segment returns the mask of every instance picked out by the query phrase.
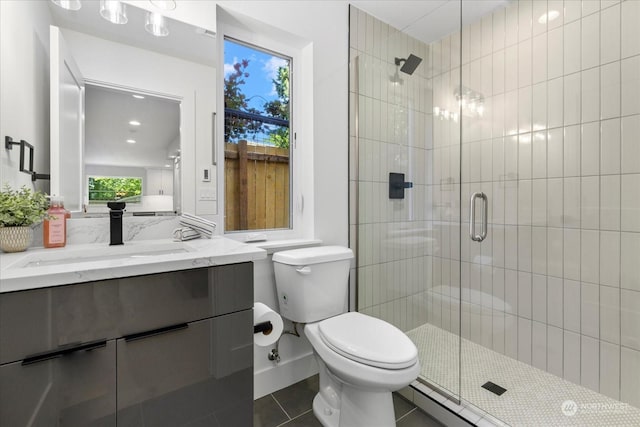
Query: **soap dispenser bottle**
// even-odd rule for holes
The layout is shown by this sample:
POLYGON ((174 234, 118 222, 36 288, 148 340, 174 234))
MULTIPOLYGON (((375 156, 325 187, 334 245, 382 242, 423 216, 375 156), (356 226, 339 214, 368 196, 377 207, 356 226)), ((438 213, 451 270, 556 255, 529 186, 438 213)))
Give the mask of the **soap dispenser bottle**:
POLYGON ((43 242, 45 248, 53 248, 64 247, 66 244, 66 222, 68 214, 64 207, 63 197, 58 196, 51 196, 50 201, 50 206, 47 212, 48 219, 44 219, 43 230, 43 242))

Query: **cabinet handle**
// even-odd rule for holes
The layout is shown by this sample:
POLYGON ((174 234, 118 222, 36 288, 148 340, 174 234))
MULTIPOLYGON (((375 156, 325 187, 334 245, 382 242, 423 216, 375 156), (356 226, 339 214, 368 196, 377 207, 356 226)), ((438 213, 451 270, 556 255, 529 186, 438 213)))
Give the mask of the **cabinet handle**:
POLYGON ((52 351, 26 356, 21 363, 24 366, 33 364, 52 359, 80 351, 88 351, 107 346, 106 345, 107 340, 98 340, 90 342, 57 349, 52 351))
POLYGON ((189 325, 186 323, 182 323, 152 330, 126 335, 123 338, 128 342, 139 340, 149 337, 180 330, 187 329, 189 325))

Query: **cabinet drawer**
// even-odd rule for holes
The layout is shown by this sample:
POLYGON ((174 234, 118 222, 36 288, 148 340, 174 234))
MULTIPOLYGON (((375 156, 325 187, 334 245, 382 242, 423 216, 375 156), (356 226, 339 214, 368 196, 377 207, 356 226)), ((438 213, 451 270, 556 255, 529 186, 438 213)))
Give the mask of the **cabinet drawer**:
POLYGON ((143 419, 147 425, 172 427, 189 423, 198 420, 212 420, 210 425, 240 426, 244 427, 252 424, 253 350, 252 313, 249 309, 240 312, 191 323, 164 333, 117 340, 118 390, 118 427, 138 427, 143 419))
POLYGON ((42 360, 25 366, 21 361, 0 366, 0 426, 67 427, 115 427, 116 399, 116 374, 115 370, 116 350, 115 340, 111 340, 92 350, 71 352, 57 358, 42 360))
POLYGON ((109 281, 103 281, 20 292, 0 294, 0 364, 22 360, 27 356, 55 349, 72 344, 112 338, 117 334, 117 320, 120 316, 121 310, 117 298, 116 283, 109 281))
POLYGON ((0 364, 18 361, 31 354, 43 352, 74 343, 116 338, 180 323, 184 323, 251 308, 253 301, 253 263, 244 263, 123 278, 20 292, 0 294, 0 364))
POLYGON ((252 263, 244 263, 189 270, 120 279, 118 289, 119 305, 122 309, 121 320, 119 327, 120 336, 161 328, 165 326, 194 321, 250 308, 253 303, 253 274, 252 263))

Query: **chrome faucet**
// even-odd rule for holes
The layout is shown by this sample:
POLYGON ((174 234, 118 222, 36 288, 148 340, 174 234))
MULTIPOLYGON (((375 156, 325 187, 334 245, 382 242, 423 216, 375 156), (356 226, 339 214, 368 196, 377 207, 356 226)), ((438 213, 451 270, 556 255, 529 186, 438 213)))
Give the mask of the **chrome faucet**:
POLYGON ((110 210, 110 245, 123 245, 123 232, 122 227, 123 225, 122 220, 124 211, 126 204, 125 202, 119 202, 114 201, 106 203, 110 210))

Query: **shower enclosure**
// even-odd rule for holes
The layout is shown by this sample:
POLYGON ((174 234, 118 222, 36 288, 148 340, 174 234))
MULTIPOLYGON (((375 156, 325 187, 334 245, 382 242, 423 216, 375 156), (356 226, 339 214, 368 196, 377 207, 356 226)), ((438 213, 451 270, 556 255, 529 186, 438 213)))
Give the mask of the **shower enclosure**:
POLYGON ((405 331, 419 348, 422 370, 419 380, 452 401, 511 425, 640 425, 640 201, 640 12, 640 1, 539 0, 493 1, 454 0, 412 3, 411 20, 397 28, 352 5, 350 12, 350 242, 357 255, 355 309, 383 319, 405 331))

